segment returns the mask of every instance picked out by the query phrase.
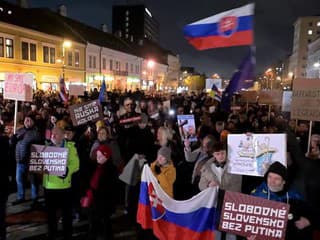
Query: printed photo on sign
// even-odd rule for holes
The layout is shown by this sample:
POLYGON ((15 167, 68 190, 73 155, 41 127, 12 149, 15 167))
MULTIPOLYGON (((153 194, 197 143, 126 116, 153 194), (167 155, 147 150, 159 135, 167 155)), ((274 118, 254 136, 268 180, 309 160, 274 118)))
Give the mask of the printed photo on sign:
POLYGON ((177 115, 177 118, 180 136, 181 136, 182 140, 187 139, 192 142, 197 141, 196 132, 196 128, 195 124, 194 115, 177 115))
POLYGON ((219 225, 219 230, 250 238, 256 236, 252 239, 267 240, 281 240, 285 239, 286 228, 287 224, 289 209, 289 205, 284 203, 264 199, 244 194, 226 191, 224 196, 219 225))
POLYGON ((50 175, 63 176, 66 172, 68 156, 68 148, 55 147, 42 145, 31 145, 31 150, 29 164, 29 171, 36 173, 47 173, 50 175))
POLYGON ((264 176, 264 174, 268 168, 273 162, 278 161, 284 165, 287 166, 286 155, 286 134, 253 134, 249 135, 243 134, 228 134, 228 157, 229 161, 228 166, 228 172, 235 174, 257 176, 264 176))

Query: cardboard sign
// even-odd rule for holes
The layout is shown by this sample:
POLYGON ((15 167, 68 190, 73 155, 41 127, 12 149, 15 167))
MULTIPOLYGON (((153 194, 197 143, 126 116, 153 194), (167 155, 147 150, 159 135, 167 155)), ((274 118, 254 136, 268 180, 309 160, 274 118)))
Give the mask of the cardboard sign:
POLYGON ((70 116, 74 126, 78 126, 86 123, 92 121, 96 121, 100 119, 103 119, 103 116, 101 106, 98 99, 84 103, 80 104, 76 104, 69 107, 70 116))
POLYGON ((187 139, 192 142, 197 141, 196 132, 196 128, 195 124, 194 115, 177 115, 178 124, 180 136, 181 136, 182 140, 187 139))
POLYGON ((84 96, 85 88, 85 86, 81 85, 70 84, 69 87, 69 94, 75 96, 84 96))
POLYGON ((281 105, 282 103, 282 91, 278 90, 262 90, 264 91, 259 91, 258 96, 259 94, 259 101, 257 101, 261 104, 274 105, 281 105))
POLYGON ((32 102, 33 98, 33 93, 32 89, 33 83, 33 76, 32 74, 10 73, 6 73, 5 75, 4 90, 4 99, 8 99, 21 101, 25 101, 32 102))
POLYGON ((229 134, 227 142, 228 142, 228 172, 234 174, 246 175, 255 176, 264 176, 265 172, 273 162, 278 161, 285 166, 287 165, 286 142, 286 134, 251 134, 249 137, 245 134, 229 134))
POLYGON ((68 150, 67 148, 47 146, 41 145, 31 145, 31 150, 29 164, 29 171, 36 173, 47 173, 51 175, 63 176, 66 172, 68 156, 68 150))
POLYGON ((241 102, 256 103, 257 101, 258 94, 257 91, 241 91, 240 94, 240 100, 241 102))
POLYGON ((320 121, 320 83, 319 79, 295 79, 293 86, 292 100, 291 109, 291 119, 307 120, 312 121, 320 121))
POLYGON ((237 235, 244 236, 248 238, 252 237, 253 239, 266 240, 282 240, 285 238, 289 209, 289 205, 284 203, 268 200, 261 198, 239 193, 226 191, 223 202, 219 226, 219 230, 229 232, 237 235))
POLYGON ((283 91, 282 105, 282 109, 280 109, 284 112, 289 112, 291 111, 292 95, 292 91, 283 91))

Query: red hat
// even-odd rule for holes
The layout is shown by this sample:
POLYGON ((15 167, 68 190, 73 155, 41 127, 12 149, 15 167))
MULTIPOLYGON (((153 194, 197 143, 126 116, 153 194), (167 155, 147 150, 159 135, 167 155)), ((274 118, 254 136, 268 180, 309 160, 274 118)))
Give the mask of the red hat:
POLYGON ((112 150, 107 146, 103 144, 101 144, 101 146, 100 144, 96 150, 96 152, 99 151, 108 159, 110 158, 112 154, 112 150))

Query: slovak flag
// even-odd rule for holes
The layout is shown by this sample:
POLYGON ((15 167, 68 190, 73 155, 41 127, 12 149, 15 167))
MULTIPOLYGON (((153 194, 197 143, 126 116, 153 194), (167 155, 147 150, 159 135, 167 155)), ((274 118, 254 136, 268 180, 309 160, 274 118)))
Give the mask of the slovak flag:
POLYGON ((137 222, 141 224, 142 228, 147 229, 152 229, 155 236, 161 240, 174 240, 178 239, 199 240, 213 240, 214 238, 216 205, 218 193, 218 188, 208 188, 190 199, 183 201, 177 201, 173 199, 165 193, 154 176, 153 175, 149 166, 145 165, 142 172, 139 201, 137 215, 137 222))
POLYGON ((229 47, 233 46, 250 45, 253 43, 253 24, 254 4, 252 3, 242 7, 223 12, 218 14, 198 21, 187 25, 184 28, 184 34, 189 43, 199 50, 203 50, 211 48, 229 47))

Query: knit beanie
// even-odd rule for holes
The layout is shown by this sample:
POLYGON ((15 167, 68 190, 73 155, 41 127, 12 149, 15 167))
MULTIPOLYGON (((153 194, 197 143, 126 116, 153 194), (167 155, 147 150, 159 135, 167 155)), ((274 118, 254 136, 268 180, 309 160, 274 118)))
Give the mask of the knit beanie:
POLYGON ((103 144, 100 144, 96 150, 96 152, 99 151, 108 159, 112 156, 112 150, 107 146, 103 144))
POLYGON ((273 173, 280 175, 284 180, 287 180, 287 169, 284 165, 277 161, 273 163, 272 163, 265 174, 265 179, 267 179, 268 175, 270 172, 273 173))
POLYGON ((171 149, 168 147, 165 146, 161 147, 158 151, 158 155, 160 155, 164 157, 165 159, 169 161, 171 158, 171 149))

